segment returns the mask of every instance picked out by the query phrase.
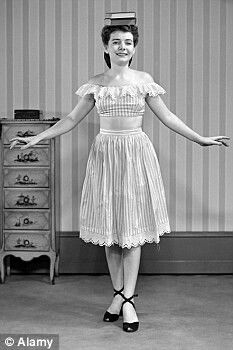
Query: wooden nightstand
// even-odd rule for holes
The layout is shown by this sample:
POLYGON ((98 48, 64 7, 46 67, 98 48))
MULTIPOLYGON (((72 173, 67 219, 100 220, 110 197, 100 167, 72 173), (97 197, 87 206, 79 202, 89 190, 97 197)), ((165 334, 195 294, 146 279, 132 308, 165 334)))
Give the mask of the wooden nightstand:
MULTIPOLYGON (((31 148, 20 150, 20 145, 10 150, 10 139, 17 136, 33 136, 43 131, 53 125, 55 121, 10 121, 0 120, 1 131, 0 156, 0 224, 0 241, 1 245, 0 256, 1 282, 4 283, 5 279, 5 266, 4 261, 5 257, 12 255, 28 261, 40 256, 45 255, 50 258, 50 282, 54 284, 54 275, 58 276, 59 253, 56 250, 55 211, 55 139, 43 140, 31 148)), ((10 275, 10 268, 8 263, 7 274, 10 275)))

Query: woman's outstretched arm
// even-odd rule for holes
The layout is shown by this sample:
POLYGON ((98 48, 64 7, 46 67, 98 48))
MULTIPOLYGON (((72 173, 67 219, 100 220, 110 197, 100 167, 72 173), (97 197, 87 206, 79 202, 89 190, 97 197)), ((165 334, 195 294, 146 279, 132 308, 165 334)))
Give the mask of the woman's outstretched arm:
POLYGON ((64 118, 59 121, 51 127, 35 136, 31 137, 16 137, 10 140, 12 142, 9 149, 12 149, 15 145, 19 143, 19 144, 26 143, 26 145, 22 146, 21 149, 25 149, 32 146, 36 144, 40 141, 44 139, 50 139, 68 132, 74 128, 93 108, 95 104, 94 99, 91 95, 84 95, 80 100, 73 110, 64 118))
POLYGON ((197 143, 203 146, 218 145, 222 145, 229 146, 225 141, 231 139, 226 136, 221 136, 205 137, 200 135, 190 128, 181 120, 173 113, 169 110, 159 95, 155 97, 150 96, 146 97, 146 101, 148 105, 153 112, 159 118, 161 122, 172 130, 188 139, 197 143))

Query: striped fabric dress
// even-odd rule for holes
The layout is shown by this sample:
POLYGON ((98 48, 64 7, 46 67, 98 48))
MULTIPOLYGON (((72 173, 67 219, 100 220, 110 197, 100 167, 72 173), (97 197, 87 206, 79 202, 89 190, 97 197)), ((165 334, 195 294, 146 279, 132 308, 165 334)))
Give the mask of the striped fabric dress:
MULTIPOLYGON (((157 156, 152 143, 146 133, 140 127, 129 130, 111 130, 101 129, 94 139, 89 153, 81 197, 80 212, 80 238, 87 242, 95 244, 109 246, 116 244, 123 248, 129 248, 148 243, 159 243, 161 235, 171 232, 168 217, 164 188, 157 156)), ((120 117, 124 118, 142 116, 145 110, 145 99, 146 95, 153 96, 166 93, 162 87, 154 82, 138 85, 112 86, 108 87, 94 84, 84 84, 76 91, 77 95, 83 96, 87 94, 93 94, 99 116, 110 117, 108 118, 120 117)))

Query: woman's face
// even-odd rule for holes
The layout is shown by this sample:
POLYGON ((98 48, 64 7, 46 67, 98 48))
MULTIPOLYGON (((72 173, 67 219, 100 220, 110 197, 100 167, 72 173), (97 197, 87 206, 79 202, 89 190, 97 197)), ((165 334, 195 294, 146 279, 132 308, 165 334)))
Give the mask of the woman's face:
POLYGON ((133 36, 131 32, 128 32, 116 31, 112 33, 111 32, 110 38, 108 44, 105 48, 105 52, 109 54, 110 56, 111 63, 114 63, 118 65, 126 65, 134 54, 135 53, 135 49, 133 40, 133 36))

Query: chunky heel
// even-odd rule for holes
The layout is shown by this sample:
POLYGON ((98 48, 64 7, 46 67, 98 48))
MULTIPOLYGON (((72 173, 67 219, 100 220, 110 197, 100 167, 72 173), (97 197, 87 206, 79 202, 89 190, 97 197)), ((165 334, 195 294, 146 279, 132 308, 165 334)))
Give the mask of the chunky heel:
MULTIPOLYGON (((123 314, 122 306, 121 305, 120 313, 118 314, 113 314, 107 311, 105 313, 103 319, 104 322, 114 322, 118 320, 120 315, 121 317, 123 314)), ((124 295, 121 293, 124 289, 124 287, 122 287, 122 289, 118 291, 114 289, 114 298, 117 295, 121 295, 124 299, 124 295)))

